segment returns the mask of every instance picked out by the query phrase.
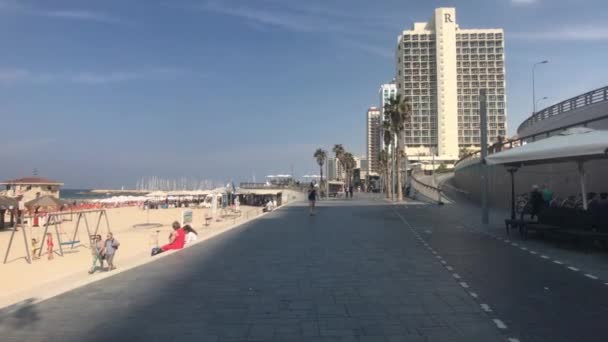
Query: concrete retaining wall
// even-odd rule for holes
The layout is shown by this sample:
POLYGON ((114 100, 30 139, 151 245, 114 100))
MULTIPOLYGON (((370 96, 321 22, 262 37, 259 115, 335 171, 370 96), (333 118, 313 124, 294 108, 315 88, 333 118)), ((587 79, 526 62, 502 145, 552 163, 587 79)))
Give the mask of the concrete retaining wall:
MULTIPOLYGON (((558 196, 562 198, 580 193, 580 185, 577 166, 574 162, 532 166, 527 166, 519 169, 515 175, 515 193, 519 194, 530 191, 532 186, 545 184, 558 196)), ((506 208, 510 206, 510 176, 504 166, 488 166, 489 186, 489 202, 490 206, 506 208)), ((454 186, 467 192, 469 197, 476 201, 480 201, 480 168, 478 163, 456 170, 452 182, 454 186)), ((608 192, 608 160, 597 160, 585 163, 585 168, 587 172, 586 185, 589 192, 608 192)))

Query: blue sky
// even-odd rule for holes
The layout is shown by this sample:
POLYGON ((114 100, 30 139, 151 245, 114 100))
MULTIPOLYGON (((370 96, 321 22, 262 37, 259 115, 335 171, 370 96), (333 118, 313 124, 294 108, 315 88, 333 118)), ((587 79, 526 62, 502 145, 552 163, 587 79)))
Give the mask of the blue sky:
POLYGON ((511 134, 531 110, 531 63, 544 59, 551 60, 537 72, 537 97, 550 97, 541 107, 607 84, 608 26, 601 14, 608 10, 608 3, 601 0, 472 0, 461 1, 403 0, 227 0, 223 1, 139 0, 70 1, 0 0, 0 39, 4 45, 0 57, 0 161, 0 179, 29 175, 35 167, 41 175, 65 181, 67 187, 106 187, 133 186, 138 177, 148 176, 209 178, 220 181, 250 179, 254 173, 259 181, 266 174, 289 173, 292 167, 297 175, 318 171, 311 156, 316 147, 343 143, 347 149, 361 155, 365 150, 365 112, 368 106, 377 104, 379 84, 390 80, 394 73, 393 51, 398 33, 416 21, 427 21, 435 7, 456 7, 459 27, 504 27, 506 34, 506 47, 509 130, 511 134))

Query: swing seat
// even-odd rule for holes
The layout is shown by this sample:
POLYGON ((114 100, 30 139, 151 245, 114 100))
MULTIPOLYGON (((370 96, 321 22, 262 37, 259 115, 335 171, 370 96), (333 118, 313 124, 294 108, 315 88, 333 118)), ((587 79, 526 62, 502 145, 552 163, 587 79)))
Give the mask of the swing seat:
POLYGON ((61 242, 61 245, 73 245, 81 242, 79 241, 81 240, 75 240, 73 241, 61 242))

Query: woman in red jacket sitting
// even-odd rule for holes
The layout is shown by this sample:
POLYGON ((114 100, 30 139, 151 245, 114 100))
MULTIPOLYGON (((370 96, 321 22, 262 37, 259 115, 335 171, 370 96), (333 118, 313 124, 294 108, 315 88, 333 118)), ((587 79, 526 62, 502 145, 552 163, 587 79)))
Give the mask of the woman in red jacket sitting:
POLYGON ((181 249, 184 248, 185 242, 185 232, 183 228, 181 228, 179 223, 176 221, 171 225, 175 232, 172 232, 169 238, 169 243, 161 247, 162 251, 181 249))

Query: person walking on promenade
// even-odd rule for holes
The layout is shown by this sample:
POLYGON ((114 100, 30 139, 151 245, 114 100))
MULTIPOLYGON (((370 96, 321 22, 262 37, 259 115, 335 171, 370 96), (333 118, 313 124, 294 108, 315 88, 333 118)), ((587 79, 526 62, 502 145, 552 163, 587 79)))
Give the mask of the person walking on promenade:
POLYGON ((310 216, 314 216, 315 214, 314 210, 317 197, 317 193, 313 183, 311 181, 310 187, 308 191, 309 208, 310 208, 309 214, 310 216))
POLYGON ((53 255, 54 242, 53 241, 52 235, 51 233, 47 233, 47 237, 46 241, 47 243, 47 248, 48 260, 53 260, 54 256, 53 255))
POLYGON ((97 269, 97 264, 99 261, 99 268, 103 270, 103 264, 102 251, 104 246, 101 235, 96 235, 92 237, 91 246, 92 262, 92 266, 90 270, 89 269, 89 274, 93 274, 97 269))
POLYGON ((349 186, 349 191, 350 197, 352 200, 353 196, 353 192, 354 188, 352 184, 349 186))
POLYGON ((116 268, 113 261, 116 251, 119 247, 120 243, 114 238, 112 233, 108 233, 105 241, 103 245, 102 254, 108 265, 108 271, 114 270, 116 268))

